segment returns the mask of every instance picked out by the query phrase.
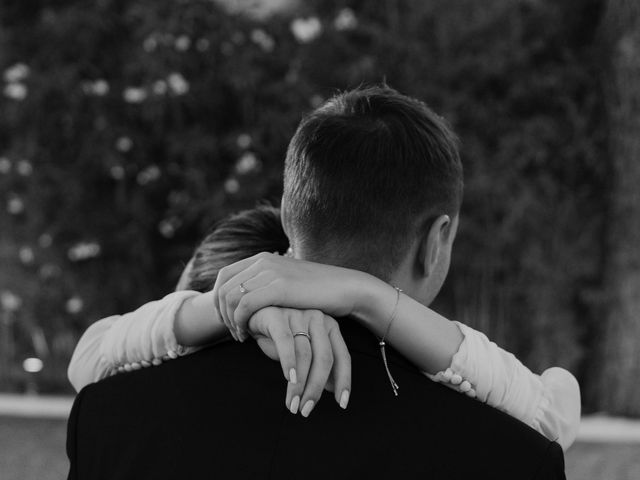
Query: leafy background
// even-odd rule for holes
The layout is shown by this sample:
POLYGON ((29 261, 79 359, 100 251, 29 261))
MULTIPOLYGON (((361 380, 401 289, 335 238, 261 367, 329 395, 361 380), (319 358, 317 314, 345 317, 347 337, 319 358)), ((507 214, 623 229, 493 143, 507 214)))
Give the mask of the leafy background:
POLYGON ((107 315, 125 312, 171 291, 197 240, 215 220, 264 198, 277 200, 281 192, 282 166, 286 145, 302 115, 340 89, 384 81, 402 92, 422 99, 449 120, 461 138, 467 188, 450 277, 435 309, 481 329, 536 370, 559 364, 575 373, 583 385, 589 385, 590 355, 597 341, 610 171, 596 25, 601 13, 601 2, 503 1, 313 1, 290 5, 269 15, 229 9, 225 3, 206 0, 101 0, 89 3, 73 0, 4 1, 0 7, 0 69, 3 73, 0 106, 0 391, 71 392, 65 377, 66 364, 82 331, 92 322, 107 315), (22 361, 30 356, 45 361, 39 374, 24 372, 22 361))

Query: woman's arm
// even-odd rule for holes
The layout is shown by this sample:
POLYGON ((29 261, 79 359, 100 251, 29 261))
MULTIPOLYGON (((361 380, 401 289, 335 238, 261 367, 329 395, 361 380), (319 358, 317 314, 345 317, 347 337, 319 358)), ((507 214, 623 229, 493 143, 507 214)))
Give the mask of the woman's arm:
MULTIPOLYGON (((461 323, 451 321, 409 297, 402 294, 398 303, 395 318, 386 337, 387 341, 420 368, 429 378, 504 411, 535 429, 551 440, 558 441, 565 452, 575 440, 580 419, 580 389, 575 377, 565 369, 555 367, 547 370, 541 375, 534 374, 513 355, 492 342, 483 334, 461 323)), ((370 287, 362 289, 367 292, 356 304, 353 315, 378 336, 383 336, 385 325, 385 316, 380 314, 389 309, 391 288, 383 282, 370 282, 370 287)))
MULTIPOLYGON (((77 392, 87 385, 119 372, 128 371, 159 364, 163 361, 194 352, 200 346, 211 344, 228 336, 229 332, 216 313, 211 292, 182 291, 173 293, 160 300, 151 302, 125 315, 108 317, 91 325, 81 338, 74 352, 68 370, 68 377, 77 392)), ((323 389, 331 387, 340 406, 346 409, 351 385, 350 356, 335 320, 316 310, 292 310, 271 307, 263 309, 252 316, 248 329, 266 355, 280 363, 288 383, 285 403, 292 413, 297 413, 299 407, 303 416, 307 417, 320 399, 323 389), (301 331, 309 333, 309 339, 294 334, 301 331)))
POLYGON ((550 439, 558 442, 566 452, 575 439, 580 419, 580 388, 574 376, 566 370, 558 367, 549 368, 539 375, 534 374, 512 354, 504 350, 491 341, 483 334, 463 324, 456 322, 465 337, 449 368, 434 375, 426 375, 433 380, 439 382, 502 410, 519 419, 550 439))
MULTIPOLYGON (((520 420, 561 445, 565 451, 571 446, 576 437, 580 419, 580 388, 574 376, 565 369, 555 367, 547 370, 541 375, 534 374, 513 355, 492 342, 483 334, 459 322, 453 322, 407 296, 402 295, 398 303, 395 319, 386 337, 387 341, 421 369, 430 378, 497 408, 520 420)), ((378 336, 383 334, 385 317, 379 313, 389 308, 389 294, 384 295, 383 290, 390 292, 389 286, 371 282, 371 287, 365 289, 368 293, 357 304, 353 315, 378 336)))
POLYGON ((367 275, 354 280, 354 285, 360 285, 351 315, 377 336, 386 340, 423 371, 429 373, 435 373, 448 368, 463 339, 463 335, 455 323, 406 295, 402 294, 398 297, 395 289, 375 277, 367 275))
POLYGON ((150 302, 130 313, 108 317, 92 324, 80 339, 71 359, 68 370, 69 380, 77 391, 90 384, 120 371, 127 371, 159 364, 163 361, 193 351, 195 347, 221 339, 228 335, 228 331, 215 313, 211 297, 192 291, 183 291, 173 293, 157 301, 150 302))
POLYGON ((387 332, 392 314, 395 319, 386 336, 387 340, 424 371, 434 373, 447 368, 460 345, 463 335, 454 323, 406 295, 402 295, 396 307, 397 294, 395 289, 376 277, 356 270, 298 260, 271 254, 260 254, 222 269, 213 290, 215 304, 225 324, 241 339, 246 338, 246 324, 251 315, 262 308, 272 305, 293 308, 315 308, 335 317, 353 316, 380 338, 387 332))
POLYGON ((380 338, 388 331, 386 340, 430 377, 500 409, 531 426, 552 440, 558 440, 565 450, 574 441, 579 421, 580 409, 579 387, 574 377, 567 371, 559 368, 547 370, 542 376, 535 375, 514 356, 500 348, 479 332, 447 319, 406 295, 401 295, 394 312, 397 294, 395 289, 373 276, 348 269, 285 258, 269 254, 261 254, 221 270, 214 292, 224 320, 242 339, 245 319, 257 309, 271 304, 296 308, 316 308, 334 316, 352 316, 380 338), (241 282, 245 293, 238 288, 241 282), (392 314, 394 319, 389 327, 392 314))

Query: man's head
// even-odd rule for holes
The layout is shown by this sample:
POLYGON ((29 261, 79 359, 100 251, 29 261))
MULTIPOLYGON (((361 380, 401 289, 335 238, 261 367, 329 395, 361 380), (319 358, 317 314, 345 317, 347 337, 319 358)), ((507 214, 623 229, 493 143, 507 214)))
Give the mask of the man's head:
POLYGON ((435 297, 447 273, 462 195, 462 168, 457 148, 457 139, 444 120, 422 103, 385 86, 357 89, 336 95, 303 119, 290 143, 286 159, 282 211, 283 223, 297 257, 363 270, 398 285, 411 295, 427 304, 435 297))

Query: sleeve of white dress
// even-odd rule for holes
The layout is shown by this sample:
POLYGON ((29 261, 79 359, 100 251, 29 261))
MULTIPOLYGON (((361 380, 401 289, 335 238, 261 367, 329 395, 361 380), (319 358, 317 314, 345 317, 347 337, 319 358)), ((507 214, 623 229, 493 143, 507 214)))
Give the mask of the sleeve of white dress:
POLYGON ((98 321, 91 325, 80 339, 73 353, 68 369, 68 377, 75 390, 79 391, 85 386, 121 371, 128 371, 159 364, 165 360, 190 353, 198 348, 186 348, 178 344, 174 332, 174 323, 176 314, 186 299, 199 295, 194 291, 179 291, 166 296, 161 300, 150 302, 130 313, 108 317, 98 321))
POLYGON ((435 375, 426 375, 433 380, 440 382, 503 411, 527 424, 550 439, 559 443, 565 452, 574 443, 580 420, 580 389, 577 381, 571 373, 564 369, 555 367, 548 369, 541 375, 534 374, 512 354, 500 348, 483 334, 463 324, 456 322, 463 334, 464 339, 452 360, 450 368, 435 375))

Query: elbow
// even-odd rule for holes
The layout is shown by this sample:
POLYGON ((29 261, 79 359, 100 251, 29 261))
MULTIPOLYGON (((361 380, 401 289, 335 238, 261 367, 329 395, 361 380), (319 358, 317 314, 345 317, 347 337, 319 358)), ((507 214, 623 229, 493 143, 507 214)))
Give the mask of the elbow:
POLYGON ((541 377, 549 394, 550 404, 550 410, 547 415, 548 419, 547 424, 550 428, 552 436, 562 448, 565 453, 574 442, 578 433, 581 415, 581 397, 579 384, 574 376, 565 369, 556 367, 546 370, 541 377))
POLYGON ((67 377, 74 389, 78 392, 87 385, 100 379, 106 369, 106 362, 100 354, 100 344, 105 328, 109 325, 103 320, 93 324, 87 329, 78 342, 70 360, 67 370, 67 377))
POLYGON ((70 361, 69 365, 67 369, 67 377, 70 383, 73 387, 77 394, 88 382, 83 378, 82 371, 79 365, 77 357, 77 348, 70 361))

